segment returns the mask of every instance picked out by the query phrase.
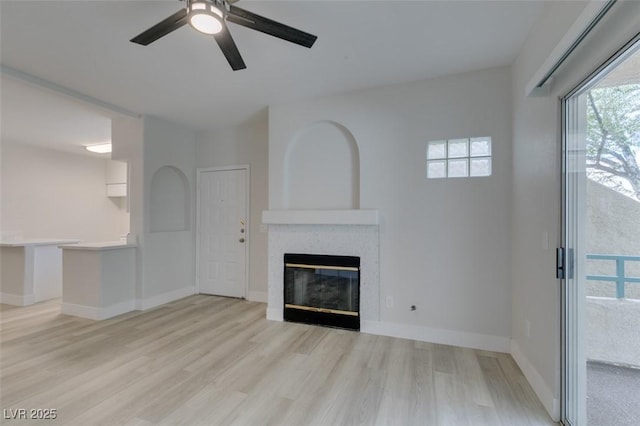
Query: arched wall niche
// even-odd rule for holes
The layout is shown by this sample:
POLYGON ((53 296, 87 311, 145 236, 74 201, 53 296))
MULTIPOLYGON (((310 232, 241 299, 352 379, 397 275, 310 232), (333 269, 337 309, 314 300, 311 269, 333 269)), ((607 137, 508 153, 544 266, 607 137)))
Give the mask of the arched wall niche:
POLYGON ((309 124, 296 133, 290 142, 285 155, 284 192, 285 209, 301 210, 358 209, 360 204, 360 183, 359 150, 355 139, 352 134, 344 125, 331 121, 322 121, 309 124))
POLYGON ((154 173, 151 180, 150 197, 150 232, 157 232, 186 231, 190 230, 191 205, 191 200, 189 186, 189 182, 185 174, 179 169, 173 166, 166 165, 160 168, 154 173))

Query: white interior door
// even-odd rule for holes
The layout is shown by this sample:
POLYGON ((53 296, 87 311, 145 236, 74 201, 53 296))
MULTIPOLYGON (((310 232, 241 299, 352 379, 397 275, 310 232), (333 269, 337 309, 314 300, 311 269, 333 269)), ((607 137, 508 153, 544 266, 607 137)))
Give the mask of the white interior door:
POLYGON ((198 170, 198 281, 200 293, 241 298, 245 297, 247 263, 247 216, 247 168, 224 170, 198 170))

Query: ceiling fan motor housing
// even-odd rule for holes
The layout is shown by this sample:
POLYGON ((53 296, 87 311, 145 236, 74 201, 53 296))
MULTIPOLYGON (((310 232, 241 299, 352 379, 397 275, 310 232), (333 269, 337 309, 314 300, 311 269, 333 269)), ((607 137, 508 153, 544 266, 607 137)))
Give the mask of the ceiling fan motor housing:
POLYGON ((191 26, 198 31, 207 34, 216 34, 222 30, 228 11, 228 4, 223 0, 187 0, 187 7, 188 21, 191 26))

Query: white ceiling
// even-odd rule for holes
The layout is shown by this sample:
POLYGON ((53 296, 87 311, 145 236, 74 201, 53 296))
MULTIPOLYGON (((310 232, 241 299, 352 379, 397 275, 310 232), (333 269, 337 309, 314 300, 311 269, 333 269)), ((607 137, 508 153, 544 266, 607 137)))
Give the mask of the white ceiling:
POLYGON ((83 146, 107 142, 111 140, 111 120, 101 111, 95 110, 89 106, 74 99, 28 84, 18 79, 3 75, 0 78, 1 97, 1 133, 3 142, 23 143, 80 154, 95 155, 88 153, 83 146))
MULTIPOLYGON (((183 7, 184 3, 176 1, 2 1, 0 13, 1 64, 136 113, 154 115, 201 131, 240 123, 264 107, 298 99, 511 64, 543 6, 542 1, 254 1, 242 0, 237 6, 317 35, 316 45, 308 49, 230 23, 229 27, 248 69, 232 72, 214 40, 186 26, 145 47, 130 43, 129 39, 183 7)), ((20 137, 20 125, 40 123, 41 115, 48 116, 53 110, 46 95, 39 101, 26 85, 22 87, 5 77, 2 81, 2 106, 3 136, 8 122, 13 138, 20 137), (32 120, 24 120, 26 112, 32 120)), ((72 138, 92 119, 66 100, 70 121, 59 117, 50 121, 77 127, 59 136, 72 138)), ((101 139, 104 135, 99 132, 86 138, 101 139)))

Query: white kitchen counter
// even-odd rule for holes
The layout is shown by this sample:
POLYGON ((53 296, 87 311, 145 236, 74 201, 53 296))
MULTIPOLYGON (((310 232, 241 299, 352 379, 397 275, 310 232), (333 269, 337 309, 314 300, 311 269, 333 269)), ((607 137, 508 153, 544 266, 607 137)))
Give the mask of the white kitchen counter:
POLYGON ((21 306, 25 306, 41 301, 60 297, 62 290, 62 251, 57 247, 61 244, 77 243, 79 240, 39 238, 5 240, 0 242, 1 257, 0 298, 3 303, 21 306))
POLYGON ((126 248, 135 248, 137 244, 130 244, 120 241, 112 241, 110 242, 94 242, 74 244, 70 244, 60 245, 60 248, 64 249, 73 250, 91 250, 95 251, 106 250, 110 250, 126 248))
POLYGON ((136 245, 120 241, 94 242, 59 246, 63 253, 63 270, 62 313, 97 320, 105 319, 131 311, 135 308, 136 245))
POLYGON ((40 246, 51 245, 58 246, 62 244, 71 244, 78 243, 80 240, 62 239, 21 239, 17 240, 5 241, 0 241, 0 247, 17 247, 36 246, 40 246))

